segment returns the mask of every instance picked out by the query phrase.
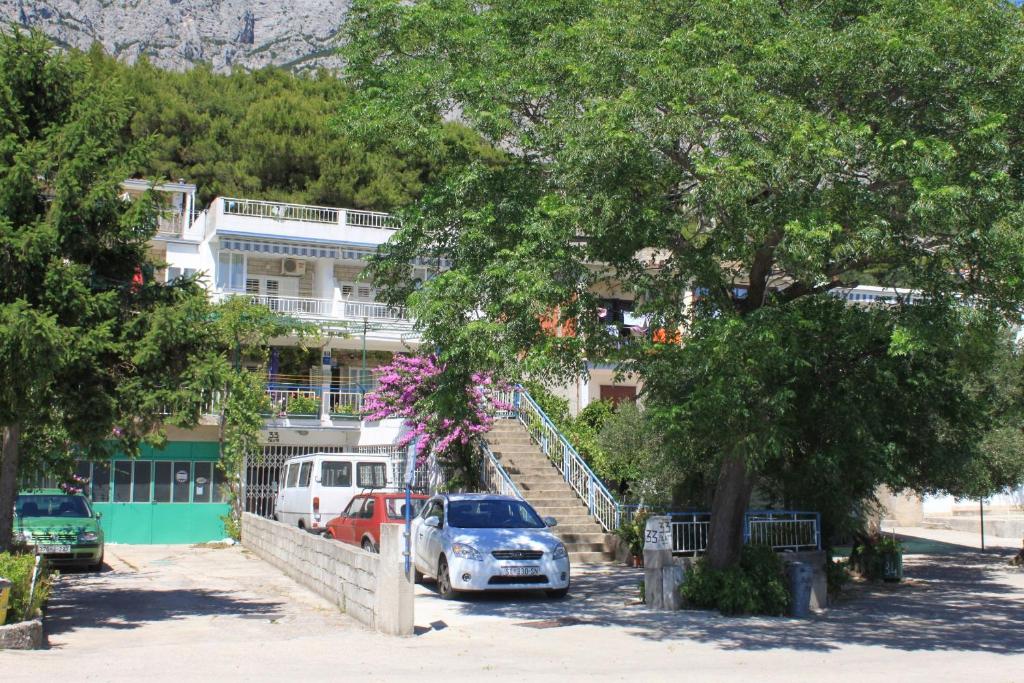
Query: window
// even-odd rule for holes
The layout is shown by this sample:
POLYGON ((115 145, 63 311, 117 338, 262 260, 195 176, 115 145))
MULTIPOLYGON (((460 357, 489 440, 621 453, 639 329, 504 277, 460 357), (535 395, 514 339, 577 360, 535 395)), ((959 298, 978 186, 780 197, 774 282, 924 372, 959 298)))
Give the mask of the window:
POLYGON ((244 254, 221 251, 218 256, 216 283, 218 289, 227 290, 242 291, 245 277, 245 259, 244 254))
POLYGON ((299 467, 299 463, 294 463, 289 466, 286 482, 286 488, 292 488, 296 487, 298 479, 299 467))
POLYGON ((345 462, 332 462, 324 461, 321 466, 321 485, 325 487, 347 487, 351 486, 351 463, 345 462))
POLYGON ((432 517, 437 517, 443 524, 444 520, 444 515, 443 504, 439 501, 435 501, 425 508, 422 515, 424 519, 432 517))
POLYGON ((114 464, 114 502, 131 502, 132 461, 116 461, 114 464))
POLYGON ((110 462, 96 462, 93 468, 93 477, 91 498, 93 502, 109 502, 110 498, 110 462))
MULTIPOLYGON (((387 506, 387 516, 392 519, 404 519, 405 515, 405 500, 402 498, 388 498, 386 502, 387 506)), ((423 499, 414 498, 410 500, 410 517, 416 517, 421 511, 425 502, 423 499)))
POLYGON ((278 280, 267 279, 265 283, 266 293, 269 296, 278 296, 280 291, 280 284, 278 280))
POLYGON ((452 502, 449 508, 449 522, 452 527, 461 528, 504 528, 511 529, 534 528, 544 528, 545 524, 529 506, 520 501, 498 500, 488 500, 457 500, 452 502))
POLYGON ((225 500, 225 488, 227 484, 224 473, 216 465, 214 468, 214 484, 212 494, 212 503, 223 503, 225 500))
POLYGON ((176 461, 173 465, 173 480, 172 484, 173 502, 177 503, 188 502, 190 498, 191 478, 191 463, 186 461, 176 461))
POLYGON ((259 295, 260 291, 260 283, 258 279, 246 279, 245 284, 245 290, 247 294, 255 295, 259 295))
POLYGON ((308 487, 310 483, 310 476, 312 468, 312 462, 307 461, 302 463, 299 475, 299 487, 308 487))
POLYGON ((194 477, 193 502, 200 503, 206 503, 211 502, 211 490, 213 486, 213 472, 212 474, 213 463, 209 462, 196 462, 194 465, 194 477))
POLYGON ((368 463, 362 462, 357 464, 357 487, 362 488, 382 488, 386 486, 386 463, 368 463))
POLYGON ((354 498, 350 503, 343 516, 352 517, 360 517, 363 506, 366 499, 362 498, 354 498))
POLYGON ((171 502, 172 462, 155 462, 154 490, 154 501, 160 503, 166 503, 171 502))
POLYGON ((367 499, 362 511, 361 517, 365 519, 372 519, 374 515, 375 507, 375 500, 371 498, 372 499, 367 499))
POLYGON ((153 463, 148 461, 138 461, 134 463, 134 476, 132 490, 132 501, 138 503, 146 503, 150 502, 150 487, 152 475, 152 467, 153 463))

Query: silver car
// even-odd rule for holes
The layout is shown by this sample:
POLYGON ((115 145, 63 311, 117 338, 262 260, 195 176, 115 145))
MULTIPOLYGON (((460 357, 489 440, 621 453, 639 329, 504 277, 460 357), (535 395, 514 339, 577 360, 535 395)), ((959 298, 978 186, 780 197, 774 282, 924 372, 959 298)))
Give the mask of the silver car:
POLYGON ((567 594, 570 586, 570 564, 565 545, 547 529, 557 523, 551 518, 542 519, 529 504, 516 498, 489 494, 443 494, 429 499, 413 525, 414 560, 417 577, 435 576, 440 597, 451 599, 461 591, 510 590, 546 590, 550 597, 561 598, 567 594))

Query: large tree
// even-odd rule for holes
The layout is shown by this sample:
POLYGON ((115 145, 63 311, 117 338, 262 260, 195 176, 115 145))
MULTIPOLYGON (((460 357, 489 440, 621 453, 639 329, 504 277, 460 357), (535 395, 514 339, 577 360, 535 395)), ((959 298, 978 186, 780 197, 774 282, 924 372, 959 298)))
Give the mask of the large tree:
MULTIPOLYGON (((97 79, 78 57, 62 54, 38 34, 0 33, 0 426, 4 435, 0 473, 0 551, 11 542, 12 513, 22 456, 39 470, 52 471, 76 457, 103 457, 115 449, 135 453, 141 440, 159 434, 161 401, 176 394, 177 376, 187 368, 187 349, 201 335, 196 324, 169 332, 159 325, 167 316, 202 321, 202 295, 193 282, 171 287, 154 282, 147 243, 157 228, 153 196, 128 204, 120 198, 120 183, 144 157, 130 135, 131 104, 116 81, 97 79)), ((198 402, 181 406, 182 421, 198 414, 198 402)))
MULTIPOLYGON (((410 149, 437 143, 445 119, 457 118, 506 153, 501 162, 473 163, 437 181, 410 212, 378 273, 402 297, 406 263, 426 253, 451 259, 451 268, 410 297, 425 331, 451 366, 457 357, 527 370, 579 371, 583 356, 640 361, 635 368, 648 383, 664 372, 686 377, 695 390, 716 387, 717 433, 706 409, 693 420, 671 392, 655 393, 689 453, 700 451, 714 482, 710 559, 716 567, 737 561, 743 516, 757 473, 794 448, 802 406, 782 399, 804 365, 799 331, 837 321, 834 307, 817 302, 834 290, 866 281, 918 289, 930 304, 913 316, 892 305, 885 344, 867 319, 844 325, 831 339, 844 350, 826 359, 832 379, 858 368, 864 353, 906 360, 972 335, 994 335, 993 318, 1016 317, 1023 294, 1021 146, 1024 37, 1019 10, 1004 0, 878 0, 866 2, 672 0, 656 3, 639 0, 522 0, 490 4, 458 0, 360 0, 351 8, 347 54, 353 90, 345 119, 364 136, 383 136, 410 149), (608 277, 638 295, 651 319, 651 340, 614 350, 598 324, 592 290, 608 277), (670 348, 678 327, 684 345, 698 340, 706 355, 670 348), (957 315, 957 305, 970 303, 978 317, 957 315), (549 324, 554 311, 564 325, 549 324)), ((893 449, 920 471, 969 439, 951 436, 928 402, 910 405, 902 416, 914 421, 920 447, 893 449), (933 458, 927 446, 942 441, 946 446, 933 458)), ((955 360, 939 357, 899 371, 923 374, 937 388, 955 360)), ((856 394, 824 391, 817 414, 843 408, 856 394)), ((851 458, 860 454, 837 441, 828 457, 851 458)), ((906 385, 883 377, 895 391, 906 385)))

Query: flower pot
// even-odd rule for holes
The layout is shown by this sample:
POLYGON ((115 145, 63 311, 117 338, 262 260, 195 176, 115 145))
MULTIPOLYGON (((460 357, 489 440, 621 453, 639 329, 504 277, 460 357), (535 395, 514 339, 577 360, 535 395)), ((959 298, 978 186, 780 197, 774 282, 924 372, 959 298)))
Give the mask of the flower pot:
POLYGON ((644 566, 643 555, 632 555, 632 566, 636 568, 643 568, 644 566))

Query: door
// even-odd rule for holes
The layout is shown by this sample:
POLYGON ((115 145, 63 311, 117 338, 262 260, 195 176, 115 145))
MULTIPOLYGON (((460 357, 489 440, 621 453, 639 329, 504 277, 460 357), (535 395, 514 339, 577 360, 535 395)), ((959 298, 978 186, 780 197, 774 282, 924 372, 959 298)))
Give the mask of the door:
POLYGON ((355 526, 362 509, 365 499, 361 498, 355 498, 350 503, 346 510, 342 513, 339 523, 336 527, 336 534, 337 540, 347 543, 356 543, 355 526))
POLYGON ((435 564, 437 556, 432 554, 430 548, 436 547, 436 540, 439 530, 429 526, 425 522, 426 518, 435 517, 443 521, 444 517, 443 503, 439 500, 431 500, 425 507, 416 530, 415 545, 415 552, 417 563, 421 570, 426 570, 432 574, 436 569, 435 564))
POLYGON ((288 464, 286 474, 283 480, 283 487, 280 494, 279 505, 277 511, 279 521, 291 525, 297 524, 298 518, 298 503, 296 495, 300 463, 296 462, 292 462, 288 464))
POLYGON ((374 518, 377 507, 375 498, 366 498, 362 508, 354 524, 354 539, 355 543, 361 545, 364 538, 369 537, 376 546, 377 542, 377 529, 374 528, 374 518))
POLYGON ((316 495, 320 496, 320 509, 324 520, 328 521, 340 515, 347 507, 354 493, 352 477, 352 463, 335 459, 323 459, 316 465, 319 469, 315 477, 316 495))
POLYGON ((297 523, 304 528, 310 529, 312 524, 312 516, 313 512, 312 508, 311 481, 311 473, 313 464, 310 459, 300 463, 298 474, 298 483, 294 493, 295 499, 295 506, 297 514, 297 523))

